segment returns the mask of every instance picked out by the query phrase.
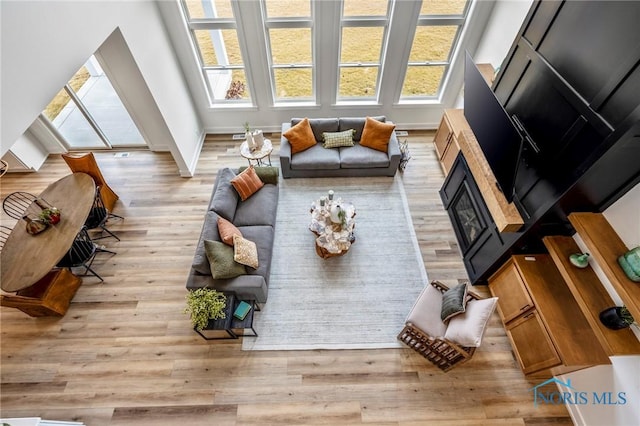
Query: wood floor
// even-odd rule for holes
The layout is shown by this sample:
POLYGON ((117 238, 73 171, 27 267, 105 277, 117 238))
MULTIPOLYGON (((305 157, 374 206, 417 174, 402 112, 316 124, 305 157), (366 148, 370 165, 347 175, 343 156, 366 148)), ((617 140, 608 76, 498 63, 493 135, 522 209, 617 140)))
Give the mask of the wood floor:
MULTIPOLYGON (((124 221, 113 221, 110 226, 122 239, 102 241, 118 255, 100 254, 94 266, 105 282, 86 277, 64 318, 32 318, 10 308, 1 308, 1 394, 0 417, 39 416, 46 419, 83 421, 86 425, 241 425, 262 424, 477 425, 515 425, 572 424, 564 406, 542 405, 534 407, 531 388, 538 383, 523 379, 497 314, 490 321, 483 344, 472 361, 445 374, 409 349, 320 351, 242 352, 240 342, 226 341, 206 342, 191 329, 188 316, 183 313, 186 279, 217 170, 223 166, 240 166, 246 163, 238 154, 239 143, 220 136, 207 139, 194 178, 181 178, 169 153, 130 151, 130 157, 115 158, 113 152, 97 153, 97 159, 108 182, 121 197, 115 212, 126 217, 124 221)), ((411 132, 408 138, 412 157, 403 178, 428 277, 453 284, 466 278, 454 234, 437 192, 444 181, 432 145, 433 132, 411 132)), ((2 197, 17 189, 37 193, 69 171, 60 157, 53 154, 38 173, 8 174, 0 179, 2 197)), ((488 295, 486 287, 475 288, 479 294, 488 295)))

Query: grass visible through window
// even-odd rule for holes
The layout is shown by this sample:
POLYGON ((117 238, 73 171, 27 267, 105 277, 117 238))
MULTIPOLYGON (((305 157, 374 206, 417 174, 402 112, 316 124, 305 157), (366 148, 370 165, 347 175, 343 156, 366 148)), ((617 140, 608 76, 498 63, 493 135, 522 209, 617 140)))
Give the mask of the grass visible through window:
MULTIPOLYGON (((419 27, 411 54, 411 60, 428 61, 438 61, 447 60, 454 40, 456 27, 419 27)), ((418 95, 435 95, 443 75, 443 67, 413 67, 407 77, 402 91, 403 96, 418 95)), ((270 31, 271 46, 288 46, 287 62, 300 58, 307 58, 309 54, 307 41, 291 40, 296 31, 270 31), (295 52, 298 45, 302 51, 295 52)), ((309 76, 305 73, 288 73, 288 78, 277 78, 279 96, 290 97, 300 97, 309 96, 308 81, 309 76), (296 75, 303 79, 292 78, 296 75)), ((375 81, 366 78, 362 80, 362 70, 342 70, 347 74, 353 74, 357 78, 343 80, 340 90, 340 96, 370 96, 375 89, 375 81)), ((380 40, 370 43, 344 43, 341 58, 359 58, 364 62, 373 58, 377 61, 380 54, 380 40), (363 46, 369 46, 369 50, 363 52, 363 46)), ((351 16, 379 16, 386 13, 386 1, 354 0, 347 0, 345 14, 351 16)), ((424 0, 421 14, 446 15, 455 15, 463 12, 467 0, 424 0)), ((196 31, 196 37, 204 64, 217 64, 209 31, 196 31)), ((269 17, 292 17, 291 1, 267 0, 269 17)), ((237 39, 237 37, 224 37, 230 64, 243 64, 237 39)), ((226 17, 233 16, 229 0, 214 0, 218 16, 226 17)), ((204 17, 201 0, 187 0, 186 3, 191 17, 204 17)), ((244 79, 242 71, 234 71, 232 81, 244 79)), ((373 32, 378 39, 381 34, 373 32)))
MULTIPOLYGON (((46 117, 51 121, 55 119, 71 99, 63 87, 49 104, 43 112, 46 117)), ((68 83, 75 93, 78 91, 90 77, 89 71, 83 66, 71 79, 68 83)))

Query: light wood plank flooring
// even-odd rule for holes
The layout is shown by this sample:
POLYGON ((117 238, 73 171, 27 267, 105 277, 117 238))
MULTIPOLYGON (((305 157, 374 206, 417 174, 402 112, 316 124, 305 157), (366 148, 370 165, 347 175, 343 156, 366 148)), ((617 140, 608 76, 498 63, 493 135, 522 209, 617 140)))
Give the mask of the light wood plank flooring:
MULTIPOLYGON (((97 153, 97 159, 108 182, 121 197, 115 212, 127 218, 109 225, 123 240, 102 240, 117 256, 100 254, 94 265, 106 282, 86 277, 65 318, 32 318, 10 308, 1 308, 1 417, 37 416, 55 420, 78 420, 90 425, 241 425, 262 424, 479 425, 515 425, 572 424, 564 406, 534 406, 530 388, 538 384, 523 379, 497 314, 491 320, 483 344, 472 361, 445 374, 409 349, 275 352, 242 352, 240 342, 226 341, 206 342, 191 329, 189 318, 183 313, 186 279, 217 170, 223 166, 240 166, 246 163, 238 154, 239 142, 217 135, 206 140, 194 178, 181 178, 170 154, 132 151, 130 157, 116 158, 113 152, 97 153)), ((437 192, 444 179, 432 146, 433 132, 411 132, 408 138, 412 157, 403 178, 428 277, 453 284, 466 278, 454 234, 437 192)), ((38 173, 8 174, 0 180, 2 197, 17 189, 37 193, 69 171, 60 157, 53 154, 38 173)), ((473 288, 486 297, 487 288, 473 288)))

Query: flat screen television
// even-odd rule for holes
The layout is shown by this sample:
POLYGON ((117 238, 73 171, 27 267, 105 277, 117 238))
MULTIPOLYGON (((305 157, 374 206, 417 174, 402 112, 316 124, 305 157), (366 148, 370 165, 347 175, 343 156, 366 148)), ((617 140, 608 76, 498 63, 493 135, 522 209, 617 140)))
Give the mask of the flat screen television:
POLYGON ((499 188, 509 203, 513 201, 515 189, 515 180, 523 143, 523 137, 510 117, 495 95, 467 51, 465 62, 464 89, 464 114, 480 146, 497 181, 499 188))

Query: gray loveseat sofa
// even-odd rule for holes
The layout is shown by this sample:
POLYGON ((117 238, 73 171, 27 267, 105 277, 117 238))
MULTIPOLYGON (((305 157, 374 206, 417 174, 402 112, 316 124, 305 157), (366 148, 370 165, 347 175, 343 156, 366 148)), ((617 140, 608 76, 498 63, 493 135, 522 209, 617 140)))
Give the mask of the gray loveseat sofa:
MULTIPOLYGON (((280 162, 283 178, 302 177, 376 176, 394 176, 400 163, 401 155, 396 134, 392 132, 386 153, 359 145, 365 123, 365 117, 345 118, 325 118, 309 119, 310 124, 317 143, 310 148, 292 155, 290 142, 285 137, 281 136, 280 153, 280 162), (353 128, 355 132, 353 138, 356 142, 353 147, 323 148, 323 132, 339 132, 353 128)), ((300 122, 302 118, 293 118, 290 122, 282 124, 282 134, 300 122)), ((382 122, 386 122, 386 117, 371 117, 382 122)))
POLYGON ((218 171, 211 199, 206 213, 202 230, 186 285, 189 290, 205 287, 227 292, 233 292, 241 298, 262 303, 266 303, 271 265, 279 190, 276 173, 275 183, 267 183, 253 195, 243 202, 230 182, 237 174, 237 170, 224 168, 218 171), (256 243, 258 254, 259 265, 258 269, 246 268, 247 273, 230 279, 213 279, 208 259, 205 253, 204 240, 222 241, 218 231, 217 220, 219 215, 228 220, 238 228, 245 238, 256 243))

